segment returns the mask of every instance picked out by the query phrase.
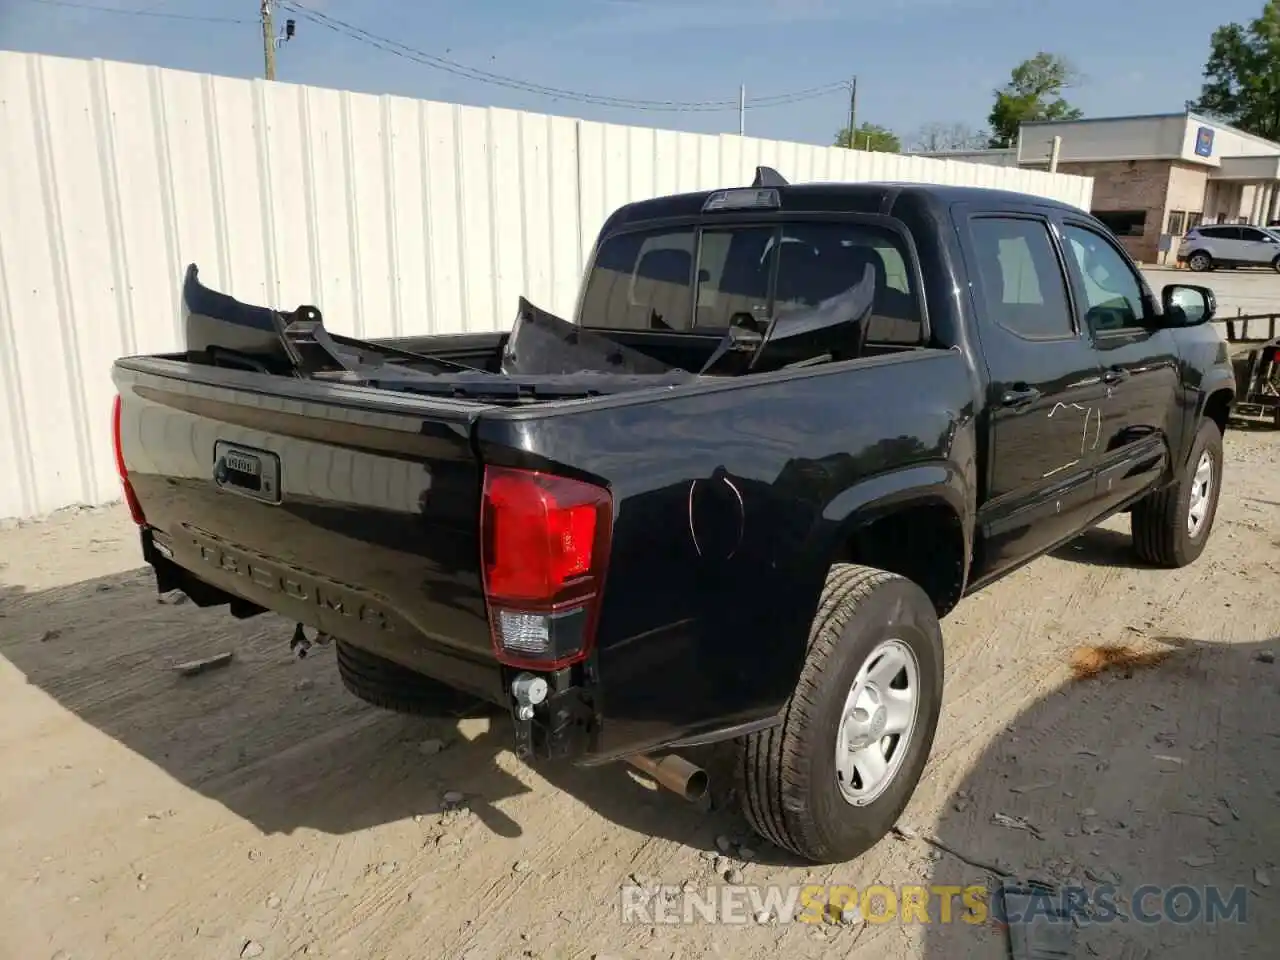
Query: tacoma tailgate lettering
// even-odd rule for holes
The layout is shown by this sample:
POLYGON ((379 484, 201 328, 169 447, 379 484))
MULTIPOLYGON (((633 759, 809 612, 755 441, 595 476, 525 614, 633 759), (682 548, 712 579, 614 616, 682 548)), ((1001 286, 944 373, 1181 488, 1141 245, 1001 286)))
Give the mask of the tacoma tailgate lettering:
POLYGON ((243 577, 262 589, 281 594, 300 602, 309 603, 340 616, 356 620, 375 629, 389 632, 394 629, 390 617, 352 589, 298 573, 230 548, 207 538, 191 535, 191 542, 200 561, 222 572, 243 577))

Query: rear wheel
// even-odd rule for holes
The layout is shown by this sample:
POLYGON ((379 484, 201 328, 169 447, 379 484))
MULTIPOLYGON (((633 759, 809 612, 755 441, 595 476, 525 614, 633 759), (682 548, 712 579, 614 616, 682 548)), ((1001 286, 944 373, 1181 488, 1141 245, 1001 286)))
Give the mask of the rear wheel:
POLYGON ((1212 528, 1220 492, 1223 467, 1223 449, 1221 432, 1215 422, 1206 418, 1201 423, 1188 461, 1174 484, 1148 495, 1136 504, 1131 515, 1131 525, 1135 548, 1142 561, 1164 567, 1182 567, 1194 562, 1204 550, 1212 528))
POLYGON ((838 863, 857 857, 880 840, 895 824, 917 786, 932 747, 942 699, 943 653, 941 631, 933 603, 919 586, 893 573, 842 563, 831 568, 811 631, 807 654, 797 686, 785 708, 781 725, 744 738, 740 743, 737 785, 747 819, 759 834, 776 845, 816 863, 838 863))
POLYGON ((1277 272, 1280 272, 1280 256, 1278 256, 1273 260, 1272 265, 1273 269, 1277 272))
POLYGON ((1192 271, 1201 272, 1205 272, 1211 270, 1213 266, 1213 259, 1207 252, 1201 251, 1195 251, 1188 259, 1188 266, 1192 271))
POLYGON ((478 709, 483 705, 477 698, 414 672, 382 657, 339 640, 335 640, 336 658, 342 683, 349 693, 372 705, 399 713, 424 716, 458 716, 478 709))

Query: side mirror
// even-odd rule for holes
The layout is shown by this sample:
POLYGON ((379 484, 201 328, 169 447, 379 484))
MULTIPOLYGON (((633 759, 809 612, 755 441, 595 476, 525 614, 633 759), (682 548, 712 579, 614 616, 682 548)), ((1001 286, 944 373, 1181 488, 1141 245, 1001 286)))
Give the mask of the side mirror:
POLYGON ((1216 297, 1211 289, 1202 286, 1171 284, 1164 287, 1162 291, 1162 308, 1166 325, 1176 327, 1194 326, 1211 321, 1216 313, 1216 297))

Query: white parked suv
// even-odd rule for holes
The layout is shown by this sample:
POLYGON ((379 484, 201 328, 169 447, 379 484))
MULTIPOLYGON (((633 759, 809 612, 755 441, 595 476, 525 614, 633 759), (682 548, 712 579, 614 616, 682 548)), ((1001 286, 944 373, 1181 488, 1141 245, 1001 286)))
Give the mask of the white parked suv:
POLYGON ((1184 262, 1194 271, 1205 271, 1221 268, 1269 266, 1280 273, 1280 232, 1247 225, 1219 225, 1196 226, 1184 236, 1179 247, 1177 258, 1180 263, 1184 262))

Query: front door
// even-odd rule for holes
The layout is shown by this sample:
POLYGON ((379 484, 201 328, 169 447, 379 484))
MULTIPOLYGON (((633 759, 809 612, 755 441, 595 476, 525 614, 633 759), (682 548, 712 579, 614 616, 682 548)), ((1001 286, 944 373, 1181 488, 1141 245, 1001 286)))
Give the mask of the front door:
POLYGON ((1249 226, 1243 226, 1239 229, 1241 234, 1240 257, 1246 264, 1257 266, 1267 266, 1273 264, 1280 255, 1280 242, 1271 234, 1249 226))
POLYGON ((979 511, 974 584, 993 577, 1060 542, 1082 523, 1094 497, 1093 473, 1100 436, 1103 389, 1096 357, 1076 321, 1062 257, 1050 219, 1034 213, 975 214, 967 218, 968 245, 978 329, 989 378, 987 405, 988 454, 983 505, 979 511))
POLYGON ((1128 259, 1110 238, 1086 222, 1067 218, 1060 224, 1076 301, 1079 322, 1091 339, 1102 370, 1105 397, 1098 467, 1096 519, 1118 508, 1147 488, 1168 467, 1172 440, 1181 430, 1181 412, 1175 403, 1178 395, 1178 359, 1171 331, 1154 328, 1155 305, 1128 259))

